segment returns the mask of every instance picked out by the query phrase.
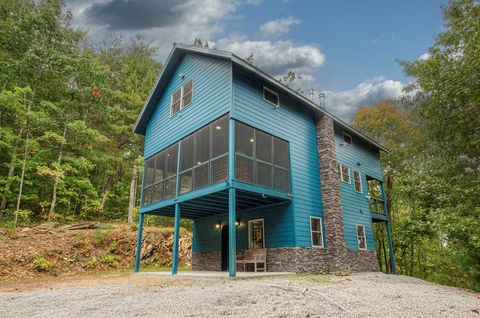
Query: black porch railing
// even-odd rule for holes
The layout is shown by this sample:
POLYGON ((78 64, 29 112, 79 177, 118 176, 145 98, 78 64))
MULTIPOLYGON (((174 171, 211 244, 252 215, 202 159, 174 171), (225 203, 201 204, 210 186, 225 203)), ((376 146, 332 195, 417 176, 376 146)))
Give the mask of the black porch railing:
POLYGON ((372 197, 369 198, 370 206, 370 211, 373 213, 379 214, 386 215, 385 210, 385 202, 383 199, 372 197))

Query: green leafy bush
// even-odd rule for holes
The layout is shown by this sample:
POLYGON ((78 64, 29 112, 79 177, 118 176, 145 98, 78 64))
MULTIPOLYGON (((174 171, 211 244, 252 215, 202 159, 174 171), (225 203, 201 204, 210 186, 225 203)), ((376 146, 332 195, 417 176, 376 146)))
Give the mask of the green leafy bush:
POLYGON ((33 265, 34 269, 40 272, 47 272, 52 270, 54 266, 54 263, 48 260, 43 257, 36 257, 33 261, 33 265))

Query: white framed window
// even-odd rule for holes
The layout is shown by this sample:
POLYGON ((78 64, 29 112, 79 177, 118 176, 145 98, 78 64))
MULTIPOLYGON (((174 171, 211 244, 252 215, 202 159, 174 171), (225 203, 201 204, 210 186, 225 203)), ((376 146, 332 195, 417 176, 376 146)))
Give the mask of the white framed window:
POLYGON ((324 247, 323 242, 323 237, 322 222, 321 218, 311 216, 310 219, 311 240, 312 247, 324 247))
POLYGON ((350 170, 347 166, 337 163, 337 167, 339 179, 344 182, 351 184, 350 174, 350 170))
POLYGON ((249 245, 249 249, 253 250, 256 249, 261 249, 265 248, 265 243, 264 224, 264 218, 260 219, 248 220, 248 229, 249 245))
POLYGON ((277 107, 279 107, 280 106, 279 101, 279 94, 270 89, 264 86, 263 89, 263 99, 274 105, 277 107))
POLYGON ((352 146, 352 137, 348 134, 344 132, 343 133, 343 139, 345 144, 352 146))
POLYGON ((358 246, 359 250, 367 250, 366 234, 365 230, 365 226, 361 224, 357 224, 356 227, 357 234, 358 246))
POLYGON ((193 80, 191 79, 182 86, 173 92, 171 96, 170 112, 170 116, 173 116, 181 110, 185 108, 190 105, 192 101, 193 91, 193 80))
POLYGON ((354 188, 356 192, 362 193, 363 191, 361 178, 361 174, 360 171, 356 170, 353 171, 354 181, 354 188))

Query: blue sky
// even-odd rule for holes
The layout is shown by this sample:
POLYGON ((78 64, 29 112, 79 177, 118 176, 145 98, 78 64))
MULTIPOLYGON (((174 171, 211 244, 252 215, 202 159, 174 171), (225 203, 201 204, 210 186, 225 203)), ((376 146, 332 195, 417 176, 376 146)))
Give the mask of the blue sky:
POLYGON ((127 38, 140 34, 158 46, 158 58, 164 61, 174 42, 191 44, 196 36, 209 41, 211 47, 231 51, 242 57, 253 55, 255 64, 274 77, 278 78, 292 70, 303 77, 294 85, 306 92, 310 89, 326 93, 327 108, 348 122, 358 107, 401 96, 403 86, 411 79, 405 77, 396 59, 411 60, 420 58, 434 42, 435 35, 441 32, 443 24, 441 6, 447 4, 447 0, 397 1, 383 0, 348 1, 280 0, 67 0, 67 8, 73 12, 74 26, 88 31, 88 35, 92 41, 101 43, 109 33, 119 33, 127 38))
POLYGON ((258 6, 245 6, 241 12, 244 17, 232 25, 227 31, 234 32, 239 30, 254 37, 258 37, 258 26, 268 20, 275 20, 292 16, 300 20, 299 24, 292 27, 289 33, 283 36, 301 43, 313 43, 319 46, 322 52, 326 54, 326 61, 316 74, 322 89, 333 90, 345 90, 353 87, 366 79, 382 75, 386 78, 403 81, 407 80, 395 59, 416 59, 432 45, 435 34, 441 32, 443 24, 441 6, 448 2, 439 0, 411 1, 372 1, 311 1, 266 1, 258 6))

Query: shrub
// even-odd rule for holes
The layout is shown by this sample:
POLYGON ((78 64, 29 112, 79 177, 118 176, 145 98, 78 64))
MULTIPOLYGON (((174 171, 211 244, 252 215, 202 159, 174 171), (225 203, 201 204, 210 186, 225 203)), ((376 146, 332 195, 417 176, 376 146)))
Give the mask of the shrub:
POLYGON ((34 269, 40 272, 45 272, 50 271, 52 270, 54 266, 53 262, 48 261, 48 260, 43 257, 36 257, 33 261, 33 265, 34 269))
POLYGON ((80 251, 76 250, 73 255, 73 262, 78 262, 80 259, 82 255, 80 251))
POLYGON ((98 263, 98 260, 95 256, 91 258, 86 264, 87 267, 90 268, 94 268, 96 267, 98 263))
POLYGON ((116 257, 114 255, 108 254, 101 259, 101 263, 106 265, 110 266, 114 265, 117 261, 116 257))
POLYGON ((173 264, 172 257, 168 257, 168 258, 163 259, 159 262, 161 266, 170 267, 172 267, 172 262, 173 264))
POLYGON ((86 237, 85 234, 81 233, 75 237, 75 242, 73 244, 74 247, 83 247, 85 244, 86 237))
POLYGON ((109 247, 108 251, 111 253, 115 253, 115 252, 117 249, 117 242, 112 242, 109 247))
POLYGON ((108 239, 111 234, 112 231, 108 229, 107 230, 101 229, 96 229, 94 233, 94 243, 93 243, 96 247, 100 246, 108 239))

